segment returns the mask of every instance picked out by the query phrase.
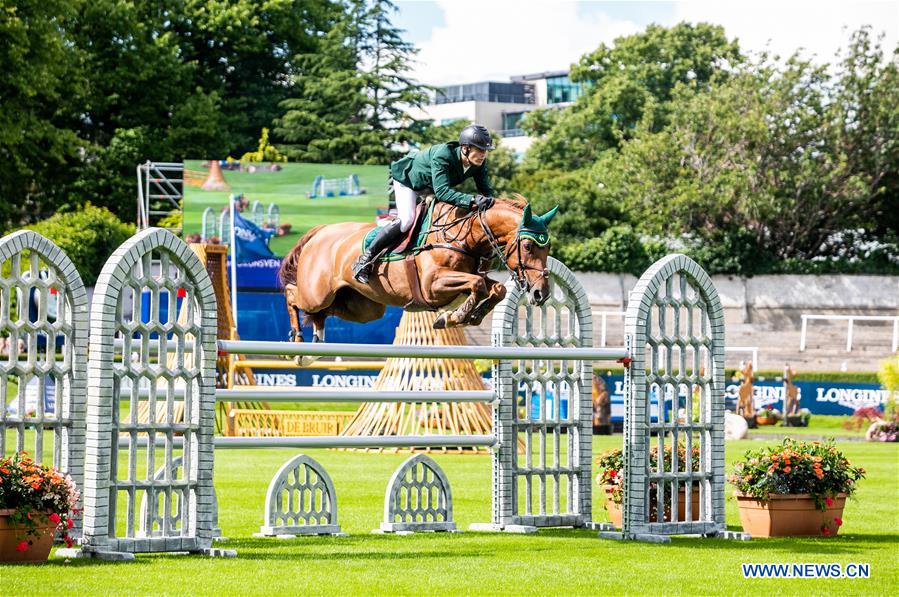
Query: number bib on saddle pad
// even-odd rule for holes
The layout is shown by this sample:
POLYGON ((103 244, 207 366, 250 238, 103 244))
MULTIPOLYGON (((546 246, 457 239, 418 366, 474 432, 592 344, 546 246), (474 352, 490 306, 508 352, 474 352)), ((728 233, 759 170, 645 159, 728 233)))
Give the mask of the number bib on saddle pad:
MULTIPOLYGON (((427 200, 416 205, 416 220, 409 233, 397 247, 380 258, 380 262, 403 260, 410 252, 424 244, 430 227, 436 200, 427 200)), ((363 252, 368 248, 381 228, 377 226, 367 233, 363 239, 362 246, 363 252)))

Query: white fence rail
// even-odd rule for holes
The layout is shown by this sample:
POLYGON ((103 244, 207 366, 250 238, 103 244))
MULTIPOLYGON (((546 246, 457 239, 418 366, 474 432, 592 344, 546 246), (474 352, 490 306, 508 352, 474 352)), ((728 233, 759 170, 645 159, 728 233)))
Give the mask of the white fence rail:
POLYGON ((806 314, 801 314, 801 322, 800 351, 805 351, 807 344, 807 329, 809 320, 827 320, 836 321, 847 320, 847 333, 846 352, 851 352, 852 348, 854 332, 854 321, 881 321, 893 323, 891 351, 896 352, 899 347, 899 316, 878 316, 844 315, 806 314))

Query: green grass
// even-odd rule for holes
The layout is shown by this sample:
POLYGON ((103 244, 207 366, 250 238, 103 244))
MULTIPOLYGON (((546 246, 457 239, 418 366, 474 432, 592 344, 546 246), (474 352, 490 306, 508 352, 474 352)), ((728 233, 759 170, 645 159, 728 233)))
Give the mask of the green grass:
POLYGON ((818 415, 811 415, 808 427, 784 427, 780 423, 770 426, 759 426, 758 428, 749 430, 749 437, 777 435, 785 437, 790 436, 812 436, 826 438, 864 438, 868 427, 867 423, 859 430, 845 428, 844 423, 850 420, 850 416, 818 415))
MULTIPOLYGON (((386 205, 387 166, 288 163, 283 165, 283 170, 275 173, 268 172, 246 173, 225 170, 224 175, 231 188, 230 193, 244 193, 251 206, 254 200, 261 201, 267 210, 269 203, 279 204, 281 223, 289 223, 293 226, 290 234, 272 239, 269 245, 276 254, 284 255, 305 232, 316 225, 349 221, 374 222, 377 207, 386 205), (356 172, 366 193, 360 196, 311 199, 306 197, 316 176, 322 175, 328 178, 342 178, 356 172)), ((228 192, 202 191, 196 187, 186 187, 184 205, 184 234, 200 233, 203 212, 208 206, 218 213, 221 208, 227 206, 228 192)), ((192 170, 201 170, 199 161, 187 161, 185 167, 192 170)))
MULTIPOLYGON (((0 566, 4 594, 185 594, 353 594, 357 593, 444 594, 632 594, 636 593, 727 594, 814 593, 889 594, 899 570, 896 498, 899 493, 899 445, 845 442, 839 446, 853 462, 868 469, 868 479, 862 482, 856 499, 848 501, 840 534, 834 539, 754 539, 750 543, 676 537, 669 546, 599 540, 588 530, 543 530, 537 536, 499 535, 472 532, 394 537, 369 534, 380 523, 387 480, 406 455, 319 451, 307 452, 327 468, 337 487, 340 524, 350 537, 282 540, 251 538, 260 525, 265 488, 278 467, 297 452, 291 450, 217 451, 215 480, 220 506, 220 526, 229 540, 221 546, 239 551, 236 560, 167 555, 141 555, 131 564, 54 560, 39 567, 0 566), (830 563, 868 562, 871 566, 870 580, 743 579, 739 565, 744 562, 830 563)), ((490 520, 490 458, 483 456, 435 455, 452 483, 456 522, 464 530, 470 523, 490 520)), ((726 444, 729 464, 760 441, 739 441, 726 444)), ((620 445, 621 437, 594 437, 594 452, 620 445)), ((733 530, 740 527, 734 499, 727 497, 727 523, 733 530)), ((598 495, 594 491, 594 520, 606 520, 598 495)))

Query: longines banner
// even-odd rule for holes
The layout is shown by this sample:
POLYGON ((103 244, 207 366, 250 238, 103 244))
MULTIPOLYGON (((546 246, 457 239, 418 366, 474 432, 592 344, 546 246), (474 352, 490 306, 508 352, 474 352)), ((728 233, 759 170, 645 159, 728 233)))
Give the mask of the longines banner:
MULTIPOLYGON (((887 401, 889 393, 878 384, 868 383, 795 381, 800 401, 800 408, 807 408, 812 414, 833 415, 851 415, 857 408, 883 405, 887 401)), ((756 409, 767 406, 783 409, 784 391, 783 381, 754 381, 753 388, 753 396, 756 409)), ((603 376, 610 393, 613 420, 621 420, 624 413, 624 389, 623 376, 603 376)), ((725 397, 728 409, 734 410, 738 397, 739 382, 727 381, 725 385, 725 397)), ((688 393, 684 387, 678 397, 682 406, 688 393)), ((673 392, 669 391, 665 397, 666 403, 671 401, 673 392)))
MULTIPOLYGON (((808 408, 813 414, 848 415, 859 407, 884 405, 889 395, 878 384, 862 383, 805 382, 797 380, 801 408, 808 408)), ((343 371, 308 368, 299 368, 294 370, 256 369, 254 373, 257 384, 266 386, 285 385, 328 388, 364 388, 372 386, 379 371, 374 369, 343 371)), ((756 408, 767 406, 782 408, 784 396, 783 382, 773 381, 755 381, 754 386, 754 399, 756 408)), ((624 389, 623 376, 602 376, 610 393, 613 420, 621 421, 624 413, 624 389)), ((737 401, 739 382, 726 382, 725 395, 728 408, 733 409, 737 401)), ((560 412, 564 417, 567 412, 567 392, 562 391, 560 412)), ((678 398, 679 406, 683 406, 688 395, 684 387, 678 398)), ((670 390, 664 400, 669 403, 674 399, 670 390)), ((552 408, 548 405, 545 412, 552 413, 552 408)), ((652 402, 657 400, 653 395, 652 402)))

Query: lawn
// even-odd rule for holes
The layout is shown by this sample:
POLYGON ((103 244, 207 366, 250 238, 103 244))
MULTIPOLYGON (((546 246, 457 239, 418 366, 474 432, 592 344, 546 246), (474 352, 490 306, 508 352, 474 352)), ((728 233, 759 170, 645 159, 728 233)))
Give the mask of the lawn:
MULTIPOLYGON (((184 234, 199 233, 201 229, 202 213, 208 206, 218 213, 227 203, 229 193, 243 193, 251 204, 258 199, 266 209, 271 202, 279 206, 281 223, 292 223, 292 230, 288 235, 273 238, 269 246, 278 255, 284 255, 307 230, 319 224, 353 221, 374 222, 377 207, 387 206, 387 166, 287 163, 280 172, 247 172, 225 171, 224 175, 231 188, 230 192, 203 191, 197 187, 185 186, 184 213, 184 234), (306 198, 316 176, 321 175, 327 178, 344 178, 354 173, 359 175, 361 187, 367 191, 364 195, 313 199, 306 198)), ((185 161, 185 169, 201 170, 201 161, 185 161)))
MULTIPOLYGON (((48 593, 65 594, 267 594, 298 593, 325 594, 386 593, 397 594, 545 594, 650 593, 715 594, 825 593, 886 594, 894 592, 899 566, 899 518, 895 508, 899 494, 899 445, 846 441, 838 445, 854 463, 867 468, 868 476, 844 513, 845 524, 836 538, 786 539, 757 539, 745 542, 676 537, 668 546, 600 540, 589 530, 544 530, 535 536, 478 533, 430 534, 400 537, 369 534, 381 521, 384 491, 391 474, 407 456, 399 454, 367 454, 324 450, 306 452, 325 466, 336 484, 340 523, 349 538, 253 539, 261 523, 264 493, 270 479, 280 465, 295 454, 294 450, 217 451, 215 480, 220 506, 220 526, 228 540, 220 546, 238 550, 237 559, 209 559, 193 556, 141 555, 131 564, 54 560, 40 567, 0 567, 4 594, 48 593), (870 563, 871 577, 867 579, 743 579, 740 564, 745 563, 870 563)), ((490 458, 483 456, 435 455, 452 484, 456 522, 464 530, 470 523, 490 520, 490 458)), ((748 440, 727 443, 728 464, 764 442, 748 440)), ((621 445, 621 436, 594 438, 594 452, 621 445)), ((735 500, 727 498, 727 522, 731 529, 740 528, 735 500)), ((598 497, 594 492, 594 520, 607 520, 598 497)))

